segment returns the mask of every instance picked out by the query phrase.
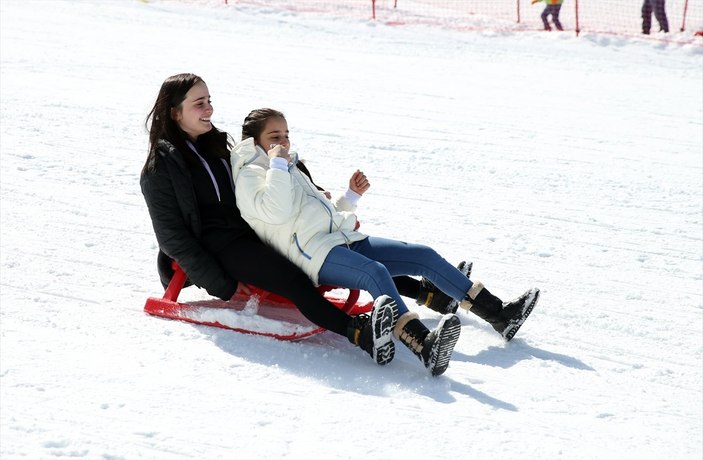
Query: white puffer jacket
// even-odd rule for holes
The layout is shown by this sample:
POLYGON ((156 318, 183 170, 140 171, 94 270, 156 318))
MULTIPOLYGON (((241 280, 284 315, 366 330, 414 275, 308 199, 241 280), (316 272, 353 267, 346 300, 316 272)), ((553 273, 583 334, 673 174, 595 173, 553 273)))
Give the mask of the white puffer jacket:
POLYGON ((366 235, 354 230, 357 225, 357 218, 353 212, 354 206, 343 196, 334 204, 323 195, 299 169, 294 167, 287 171, 269 168, 269 158, 263 149, 255 145, 252 137, 241 142, 234 148, 231 157, 237 204, 243 217, 262 240, 269 244, 306 272, 315 283, 319 284, 318 277, 320 269, 332 247, 365 239, 366 235))

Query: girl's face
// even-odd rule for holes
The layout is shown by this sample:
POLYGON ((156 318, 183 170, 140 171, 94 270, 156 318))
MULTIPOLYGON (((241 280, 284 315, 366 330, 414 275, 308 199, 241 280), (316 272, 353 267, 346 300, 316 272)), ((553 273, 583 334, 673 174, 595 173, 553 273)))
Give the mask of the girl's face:
POLYGON ((186 93, 186 97, 179 107, 172 109, 172 117, 186 134, 191 141, 195 141, 199 135, 209 132, 212 129, 211 118, 214 109, 210 103, 210 97, 207 85, 202 81, 197 83, 186 93))
POLYGON ((266 121, 263 131, 256 140, 257 144, 261 146, 266 151, 272 148, 271 146, 275 144, 281 145, 284 149, 289 149, 290 145, 289 138, 289 132, 287 123, 285 119, 280 117, 272 117, 266 121))

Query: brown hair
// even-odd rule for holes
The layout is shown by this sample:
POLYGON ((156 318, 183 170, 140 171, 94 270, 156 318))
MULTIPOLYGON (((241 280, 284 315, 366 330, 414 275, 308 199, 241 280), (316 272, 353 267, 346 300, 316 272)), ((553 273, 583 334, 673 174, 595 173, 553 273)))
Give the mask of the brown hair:
POLYGON ((258 143, 258 138, 263 132, 267 121, 272 118, 281 118, 285 120, 285 116, 282 112, 268 108, 252 110, 246 117, 242 126, 242 134, 241 141, 251 137, 253 137, 258 143))
MULTIPOLYGON (((147 172, 153 169, 157 157, 156 153, 159 141, 163 139, 169 142, 189 161, 196 161, 193 154, 187 146, 186 142, 187 136, 171 115, 173 109, 180 109, 188 91, 196 84, 204 81, 201 77, 190 73, 183 73, 168 77, 162 84, 153 107, 147 116, 145 122, 145 127, 149 134, 149 147, 147 159, 142 172, 147 172)), ((213 124, 213 129, 198 137, 198 142, 210 153, 228 160, 233 143, 230 136, 226 132, 218 130, 213 124)))

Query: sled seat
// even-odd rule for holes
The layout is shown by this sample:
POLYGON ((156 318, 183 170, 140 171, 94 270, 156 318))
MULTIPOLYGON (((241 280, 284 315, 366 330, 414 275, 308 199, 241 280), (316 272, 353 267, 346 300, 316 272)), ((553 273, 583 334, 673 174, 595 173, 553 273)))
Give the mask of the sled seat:
MULTIPOLYGON (((252 296, 239 292, 227 301, 216 298, 208 300, 198 300, 179 302, 178 298, 183 288, 192 285, 185 272, 177 263, 160 251, 157 262, 160 279, 165 291, 162 297, 149 297, 144 306, 144 312, 152 316, 230 330, 242 333, 265 336, 281 340, 300 340, 325 332, 325 329, 309 321, 290 300, 250 285, 252 296)), ((320 286, 320 291, 328 301, 349 315, 356 315, 370 312, 373 307, 372 302, 359 302, 360 290, 350 290, 346 297, 339 295, 335 292, 327 292, 338 288, 330 286, 320 286)))
MULTIPOLYGON (((144 310, 150 313, 162 306, 171 306, 178 303, 178 298, 182 289, 187 286, 191 285, 184 270, 180 267, 176 261, 171 260, 171 267, 173 274, 161 298, 151 297, 147 299, 144 310)), ((370 310, 369 303, 361 305, 357 304, 360 294, 359 289, 350 289, 347 297, 341 303, 339 299, 331 302, 347 314, 356 314, 366 312, 370 310)), ((289 305, 290 309, 296 307, 290 300, 254 286, 249 286, 253 295, 258 295, 260 299, 283 305, 289 305)), ((323 294, 338 288, 331 286, 321 286, 317 289, 323 294)), ((162 283, 165 281, 162 276, 162 283)))

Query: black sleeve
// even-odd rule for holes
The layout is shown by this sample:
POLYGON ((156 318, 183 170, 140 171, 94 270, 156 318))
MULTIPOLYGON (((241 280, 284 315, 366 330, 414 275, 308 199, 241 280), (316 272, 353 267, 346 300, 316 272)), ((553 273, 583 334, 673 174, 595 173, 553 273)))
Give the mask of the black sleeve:
POLYGON ((185 221, 180 209, 171 179, 163 166, 155 171, 142 175, 140 183, 152 222, 158 244, 161 250, 181 266, 191 281, 198 286, 206 289, 208 293, 224 300, 229 300, 236 290, 238 282, 227 275, 214 257, 203 248, 193 234, 185 221))
POLYGON ((311 174, 307 168, 303 163, 299 161, 296 165, 299 170, 307 176, 316 188, 320 191, 325 191, 325 189, 314 183, 311 174))

